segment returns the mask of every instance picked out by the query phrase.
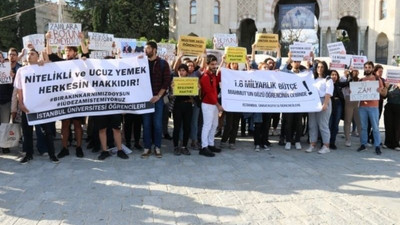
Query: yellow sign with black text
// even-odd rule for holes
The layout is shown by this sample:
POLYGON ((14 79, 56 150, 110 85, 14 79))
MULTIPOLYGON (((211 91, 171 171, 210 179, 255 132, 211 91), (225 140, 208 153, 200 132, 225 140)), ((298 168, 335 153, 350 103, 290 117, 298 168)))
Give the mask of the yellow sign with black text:
POLYGON ((196 77, 175 77, 173 80, 173 95, 176 96, 196 96, 198 95, 199 83, 198 85, 199 79, 196 77))

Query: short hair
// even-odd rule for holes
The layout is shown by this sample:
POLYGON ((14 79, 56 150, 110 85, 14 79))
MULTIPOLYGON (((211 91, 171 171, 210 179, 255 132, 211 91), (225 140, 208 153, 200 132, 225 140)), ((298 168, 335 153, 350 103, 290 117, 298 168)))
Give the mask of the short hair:
POLYGON ((18 50, 16 48, 12 47, 10 48, 9 48, 8 52, 14 52, 18 54, 18 50))
POLYGON ((274 63, 275 64, 274 58, 273 60, 271 57, 266 58, 264 61, 266 63, 270 60, 272 60, 274 63))
POLYGON ((148 45, 154 49, 157 49, 157 43, 153 41, 149 41, 145 44, 148 45))
POLYGON ((207 64, 209 64, 214 61, 218 61, 216 56, 215 56, 211 54, 210 54, 208 55, 207 56, 207 64))
POLYGON ((366 61, 368 62, 364 63, 364 67, 367 65, 371 65, 374 69, 374 63, 371 61, 366 61))
POLYGON ((35 49, 34 48, 30 48, 28 51, 28 52, 31 51, 35 52, 39 57, 39 52, 35 49))
POLYGON ((185 64, 180 64, 178 68, 178 72, 180 69, 184 69, 187 73, 189 71, 188 66, 185 64))
POLYGON ((66 46, 65 49, 71 50, 75 52, 78 52, 78 47, 74 46, 66 46))
POLYGON ((383 66, 379 64, 375 65, 374 69, 374 73, 378 71, 380 69, 384 70, 383 69, 383 66))

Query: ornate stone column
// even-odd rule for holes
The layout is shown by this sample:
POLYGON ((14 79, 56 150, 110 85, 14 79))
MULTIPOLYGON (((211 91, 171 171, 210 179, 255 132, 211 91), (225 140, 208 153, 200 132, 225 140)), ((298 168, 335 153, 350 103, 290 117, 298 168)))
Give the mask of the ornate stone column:
MULTIPOLYGON (((364 43, 367 43, 367 36, 366 34, 367 28, 366 26, 363 26, 359 27, 359 50, 358 54, 364 53, 363 54, 363 55, 367 55, 368 53, 368 46, 364 43)), ((375 46, 374 44, 373 46, 375 46)))
POLYGON ((320 30, 320 55, 321 57, 328 56, 327 45, 327 32, 328 28, 326 27, 321 27, 320 30))

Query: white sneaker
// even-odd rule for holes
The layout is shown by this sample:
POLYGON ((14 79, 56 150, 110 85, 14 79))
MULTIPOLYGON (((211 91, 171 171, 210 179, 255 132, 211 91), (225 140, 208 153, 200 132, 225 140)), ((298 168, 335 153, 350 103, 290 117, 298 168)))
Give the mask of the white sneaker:
POLYGON ((385 149, 389 148, 385 145, 382 145, 383 150, 384 149, 385 149))
POLYGON ((393 150, 400 151, 400 147, 395 147, 397 148, 393 148, 395 149, 393 150))
POLYGON ((314 151, 315 151, 315 146, 310 145, 308 149, 305 150, 306 153, 310 153, 314 151))
POLYGON ((351 141, 350 140, 346 140, 345 142, 345 146, 350 147, 351 147, 351 141))
POLYGON ((366 146, 368 147, 372 147, 372 144, 371 143, 367 143, 366 146))
POLYGON ((264 145, 263 148, 263 150, 268 151, 272 150, 266 145, 264 145))
POLYGON ((324 145, 323 146, 318 152, 319 154, 323 154, 328 153, 330 152, 329 148, 324 145))
POLYGON ((301 142, 297 142, 295 143, 295 147, 297 150, 301 150, 302 148, 301 144, 299 143, 301 142))
POLYGON ((260 146, 258 145, 256 145, 254 151, 256 152, 260 152, 260 146))
POLYGON ((289 141, 287 144, 286 142, 285 149, 286 150, 290 150, 291 148, 291 144, 289 141))

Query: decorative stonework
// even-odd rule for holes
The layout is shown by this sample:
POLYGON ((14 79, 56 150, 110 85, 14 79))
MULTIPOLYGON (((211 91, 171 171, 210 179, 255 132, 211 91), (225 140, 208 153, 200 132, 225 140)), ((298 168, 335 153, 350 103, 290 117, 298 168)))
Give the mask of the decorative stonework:
POLYGON ((339 18, 341 18, 347 16, 351 16, 357 18, 359 18, 360 14, 360 0, 340 0, 339 5, 339 18))
POLYGON ((253 0, 237 0, 237 13, 238 17, 237 17, 239 22, 242 20, 247 18, 252 19, 256 21, 257 9, 257 1, 253 0))

